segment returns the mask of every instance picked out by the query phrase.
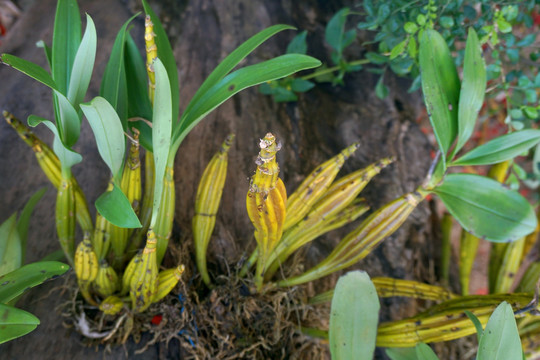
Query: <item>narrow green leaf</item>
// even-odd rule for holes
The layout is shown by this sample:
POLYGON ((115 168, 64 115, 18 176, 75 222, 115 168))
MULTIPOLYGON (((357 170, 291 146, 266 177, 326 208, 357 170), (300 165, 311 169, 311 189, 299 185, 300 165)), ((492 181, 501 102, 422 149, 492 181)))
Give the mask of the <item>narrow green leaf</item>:
POLYGON ((31 114, 28 118, 28 124, 33 127, 37 126, 38 124, 42 123, 48 127, 54 135, 53 145, 53 149, 60 161, 63 169, 70 169, 74 165, 80 163, 82 160, 82 156, 79 154, 73 151, 64 144, 61 139, 58 130, 54 124, 50 121, 40 117, 31 114))
POLYGON ((470 26, 466 46, 463 73, 463 80, 460 93, 458 115, 458 137, 456 146, 454 150, 454 154, 458 152, 468 140, 473 133, 478 115, 484 101, 484 97, 486 88, 486 69, 484 61, 482 57, 482 50, 476 33, 473 27, 470 26))
POLYGON ((482 338, 480 339, 477 356, 477 360, 497 360, 518 359, 522 359, 522 347, 513 311, 511 306, 507 302, 503 302, 495 309, 488 322, 482 338))
POLYGON ((420 343, 415 346, 417 358, 419 360, 439 360, 439 359, 430 346, 424 343, 420 343))
POLYGON ((484 332, 483 327, 479 319, 471 312, 467 310, 464 311, 467 316, 473 323, 476 329, 477 333, 477 339, 479 342, 484 332))
POLYGON ((20 267, 22 262, 22 255, 20 238, 17 231, 16 212, 13 215, 0 225, 0 275, 8 273, 20 267))
POLYGON ((40 322, 38 318, 26 311, 10 306, 4 304, 0 304, 0 344, 27 334, 35 329, 40 322))
POLYGON ((112 189, 108 190, 104 193, 96 200, 95 205, 97 210, 106 220, 115 225, 122 228, 139 228, 142 226, 128 199, 119 187, 113 183, 112 189))
POLYGON ((75 57, 69 84, 67 98, 76 109, 80 103, 83 102, 89 85, 94 65, 97 42, 97 36, 95 26, 91 17, 87 14, 87 26, 83 37, 75 57))
POLYGON ((417 358, 416 347, 411 347, 407 348, 389 348, 385 349, 386 355, 392 360, 417 360, 417 358))
POLYGON ((6 303, 22 294, 27 290, 48 280, 63 274, 69 269, 69 265, 54 261, 39 261, 21 267, 7 274, 0 276, 0 303, 6 303))
POLYGON ((392 60, 396 58, 403 53, 407 44, 407 39, 405 39, 392 48, 391 52, 390 53, 390 60, 392 60))
POLYGON ((451 164, 453 166, 478 165, 484 165, 493 164, 508 160, 520 155, 540 142, 540 130, 536 129, 526 129, 501 136, 494 139, 485 144, 481 145, 462 156, 451 164))
POLYGON ((57 85, 49 73, 44 69, 38 65, 31 62, 15 56, 10 54, 2 54, 1 61, 5 64, 12 67, 21 72, 45 85, 54 90, 58 89, 57 85))
MULTIPOLYGON (((180 124, 182 127, 185 120, 185 114, 189 112, 194 105, 212 88, 219 82, 234 68, 256 48, 268 39, 279 32, 289 29, 295 29, 294 27, 286 25, 274 25, 263 30, 248 39, 232 52, 222 61, 218 65, 207 78, 199 88, 193 97, 190 101, 183 114, 180 124)), ((173 138, 176 140, 180 132, 175 130, 173 138)))
POLYGON ((143 0, 142 2, 146 14, 150 16, 154 26, 154 32, 156 35, 155 40, 157 48, 158 57, 163 63, 168 75, 171 96, 172 116, 174 124, 177 124, 179 116, 179 84, 177 67, 173 52, 165 31, 159 19, 148 4, 146 0, 143 0))
POLYGON ((518 193, 507 188, 499 182, 486 177, 470 174, 451 174, 446 176, 443 183, 433 190, 443 202, 449 211, 459 222, 464 229, 476 236, 495 242, 505 242, 514 241, 534 231, 537 224, 535 213, 529 202, 518 193))
POLYGON ((27 236, 30 219, 33 211, 37 203, 42 197, 45 193, 47 189, 46 188, 42 188, 32 195, 32 197, 28 200, 20 214, 17 224, 17 230, 20 237, 22 253, 22 262, 24 262, 26 252, 27 236))
POLYGON ((57 112, 58 116, 57 119, 58 123, 57 126, 60 131, 60 135, 63 142, 66 146, 71 147, 76 143, 80 135, 81 119, 78 113, 67 98, 58 91, 54 90, 54 95, 57 102, 57 112))
POLYGON ((182 117, 180 131, 173 138, 173 149, 177 149, 183 139, 196 124, 210 112, 220 105, 235 94, 246 88, 269 81, 285 77, 299 71, 320 66, 320 61, 309 56, 297 54, 287 54, 253 65, 244 67, 230 74, 217 83, 200 98, 196 103, 192 104, 191 111, 185 112, 182 117))
POLYGON ((152 211, 151 228, 155 224, 162 195, 163 189, 163 181, 168 160, 171 142, 172 125, 171 102, 171 92, 167 72, 161 60, 157 58, 154 63, 156 82, 153 113, 153 124, 152 133, 155 167, 154 198, 152 211))
POLYGON ((66 95, 69 88, 70 81, 73 65, 81 40, 81 22, 79 10, 76 0, 58 0, 55 18, 52 48, 52 76, 58 86, 58 91, 66 95))
POLYGON ((117 176, 121 170, 124 158, 125 150, 125 139, 121 122, 115 110, 107 100, 101 97, 96 97, 90 103, 80 105, 91 127, 95 137, 99 153, 111 171, 113 178, 117 176))
POLYGON ((354 271, 348 273, 340 278, 337 283, 332 301, 329 331, 330 350, 333 359, 348 360, 372 360, 375 347, 380 305, 375 287, 366 272, 361 271, 354 271))
MULTIPOLYGON (((108 101, 116 111, 121 121, 124 131, 127 131, 128 103, 128 94, 126 73, 125 58, 127 27, 138 14, 136 14, 124 23, 117 35, 101 82, 100 95, 108 101)), ((142 90, 146 89, 146 85, 143 85, 142 90)))
POLYGON ((379 79, 377 82, 375 89, 375 93, 376 95, 379 99, 383 99, 387 97, 385 96, 388 96, 389 91, 385 84, 384 83, 384 73, 379 79))
MULTIPOLYGON (((152 119, 152 106, 148 95, 147 86, 148 79, 145 64, 137 46, 128 32, 125 48, 125 67, 127 83, 128 109, 127 108, 129 118, 139 117, 151 121, 152 119)), ((140 143, 147 151, 152 151, 152 129, 145 121, 134 121, 127 126, 137 128, 140 132, 140 143)))
POLYGON ((329 21, 326 27, 325 32, 325 39, 328 44, 339 54, 341 54, 344 48, 344 31, 346 19, 347 15, 351 12, 349 8, 343 8, 336 13, 329 21))
POLYGON ((419 53, 419 58, 423 93, 429 117, 440 149, 443 154, 442 159, 444 167, 446 160, 446 155, 452 144, 457 134, 458 126, 458 103, 460 87, 460 83, 454 63, 445 40, 439 33, 433 30, 426 29, 421 37, 419 53))
POLYGON ((52 49, 42 40, 41 40, 36 43, 36 47, 41 48, 43 48, 47 61, 48 64, 50 69, 52 69, 52 49))

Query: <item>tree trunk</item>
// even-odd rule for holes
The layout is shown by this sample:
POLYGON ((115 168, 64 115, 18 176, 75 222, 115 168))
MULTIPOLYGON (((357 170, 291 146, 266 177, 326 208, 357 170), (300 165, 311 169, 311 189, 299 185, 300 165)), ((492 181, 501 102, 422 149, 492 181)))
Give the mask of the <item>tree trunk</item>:
MULTIPOLYGON (((374 209, 417 187, 425 176, 430 162, 430 146, 415 121, 421 107, 420 94, 407 94, 408 81, 396 78, 387 72, 385 82, 390 88, 390 95, 382 101, 373 93, 378 76, 365 71, 347 75, 343 86, 318 85, 294 103, 277 103, 254 88, 241 92, 212 113, 191 132, 181 146, 175 162, 176 204, 176 220, 171 246, 178 246, 180 238, 190 240, 190 226, 197 184, 206 165, 228 133, 236 133, 236 140, 230 152, 229 171, 210 251, 210 261, 218 271, 225 263, 234 264, 245 251, 254 247, 253 230, 245 209, 245 198, 258 149, 258 139, 271 131, 284 145, 278 156, 282 178, 289 194, 315 166, 357 140, 362 146, 346 163, 342 174, 361 168, 384 157, 393 156, 398 159, 371 182, 362 194, 374 209)), ((284 23, 308 30, 309 54, 328 63, 330 50, 324 42, 324 28, 331 16, 346 4, 323 1, 185 0, 179 1, 157 1, 151 4, 163 20, 171 39, 179 69, 181 112, 206 77, 223 58, 253 34, 273 24, 284 23)), ((56 238, 53 212, 56 193, 38 167, 31 151, 5 122, 0 122, 0 199, 0 222, 21 208, 35 190, 43 186, 49 187, 33 215, 28 242, 28 261, 35 261, 59 248, 56 238)), ((34 289, 17 304, 41 318, 41 325, 32 333, 2 346, 2 354, 11 359, 47 358, 63 359, 84 358, 104 358, 102 353, 82 346, 80 334, 62 326, 62 318, 53 309, 65 299, 59 291, 48 297, 48 292, 63 280, 59 280, 34 289)), ((406 224, 356 267, 367 271, 371 275, 426 280, 426 269, 432 270, 434 249, 428 204, 424 202, 415 210, 406 224)), ((21 17, 2 41, 0 50, 47 66, 43 51, 33 45, 42 38, 50 45, 56 0, 27 2, 21 17)), ((98 34, 98 54, 88 99, 97 95, 102 74, 117 31, 133 12, 142 8, 134 2, 80 0, 78 5, 94 19, 98 34)), ((23 120, 30 114, 53 118, 50 90, 7 66, 1 66, 0 109, 10 111, 23 120)), ((91 205, 105 189, 110 174, 99 158, 94 139, 84 119, 81 138, 75 147, 84 157, 83 163, 73 169, 91 205)), ((297 32, 286 31, 269 40, 246 59, 243 65, 255 63, 284 53, 287 44, 297 32)), ((308 267, 322 259, 343 235, 343 231, 318 239, 307 252, 308 267)), ((401 318, 414 312, 415 303, 392 299, 383 301, 383 320, 401 318)), ((367 50, 358 39, 346 53, 350 59, 360 59, 367 50)), ((165 345, 156 346, 137 358, 168 357, 165 345)), ((126 349, 114 348, 106 358, 120 358, 125 350, 131 357, 138 346, 130 343, 126 349)), ((131 33, 142 45, 143 17, 139 16, 131 33)), ((323 290, 333 285, 339 275, 333 275, 316 284, 316 289, 323 290)), ((50 133, 41 125, 34 131, 50 143, 50 133)))

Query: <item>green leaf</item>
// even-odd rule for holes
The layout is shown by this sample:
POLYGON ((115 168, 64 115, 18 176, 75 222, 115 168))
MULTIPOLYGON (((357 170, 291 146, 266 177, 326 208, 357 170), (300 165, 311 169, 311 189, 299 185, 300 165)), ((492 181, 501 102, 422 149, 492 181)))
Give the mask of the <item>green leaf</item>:
MULTIPOLYGON (((128 32, 127 37, 125 53, 125 67, 127 83, 128 109, 128 118, 139 117, 151 121, 153 112, 151 103, 148 95, 147 84, 147 74, 144 61, 131 35, 128 32)), ((142 146, 148 151, 152 151, 152 130, 150 126, 143 121, 135 121, 129 124, 140 131, 140 135, 139 139, 142 146)))
POLYGON ((407 44, 407 39, 405 39, 392 48, 391 52, 390 53, 390 60, 392 60, 394 59, 403 53, 407 44))
POLYGON ((482 57, 482 51, 476 32, 470 26, 466 46, 463 73, 463 80, 460 91, 458 115, 458 137, 455 149, 454 154, 458 152, 468 140, 472 134, 477 120, 478 114, 483 104, 486 87, 486 70, 484 61, 482 57))
POLYGON ((501 17, 499 17, 496 21, 498 27, 500 32, 503 33, 508 33, 512 31, 512 25, 501 17))
POLYGON ((417 358, 419 360, 439 360, 439 359, 436 355, 431 348, 431 347, 424 343, 420 343, 415 346, 417 358))
POLYGON ((32 195, 32 197, 28 200, 20 214, 17 224, 17 230, 20 238, 22 253, 21 259, 23 263, 24 261, 26 252, 27 236, 30 219, 33 211, 37 203, 42 197, 46 193, 46 188, 42 188, 32 195))
POLYGON ((151 225, 153 227, 157 218, 158 212, 163 190, 163 181, 168 161, 171 144, 172 122, 171 115, 171 92, 167 72, 162 62, 157 58, 154 63, 156 84, 154 100, 152 137, 153 143, 155 170, 154 192, 151 225))
POLYGON ((307 80, 300 79, 296 78, 298 79, 294 79, 291 83, 291 89, 296 92, 306 92, 313 88, 316 85, 312 82, 307 80))
POLYGON ((522 347, 513 311, 511 306, 506 302, 502 302, 495 310, 491 316, 487 324, 483 335, 479 342, 477 360, 495 360, 518 359, 522 359, 522 347))
POLYGON ((113 178, 117 177, 121 170, 124 159, 125 149, 125 139, 121 122, 115 110, 107 100, 101 97, 97 97, 87 104, 81 104, 81 108, 86 116, 94 134, 100 155, 111 171, 113 178))
POLYGON ((38 318, 31 314, 23 310, 10 306, 4 304, 0 304, 0 344, 27 334, 35 329, 40 322, 38 318))
POLYGON ((100 195, 95 204, 97 210, 106 220, 115 225, 122 228, 139 228, 142 226, 128 199, 119 187, 116 184, 112 183, 112 188, 100 195))
POLYGON ((36 47, 41 48, 43 48, 47 61, 48 64, 50 69, 52 69, 52 49, 42 40, 38 40, 40 41, 36 42, 36 47))
POLYGON ((74 62, 81 40, 81 22, 79 10, 76 0, 58 0, 54 25, 52 49, 52 76, 58 86, 58 91, 66 96, 68 90, 74 62))
MULTIPOLYGON (((296 28, 286 25, 274 25, 263 30, 253 36, 243 43, 226 57, 211 73, 199 88, 189 103, 184 112, 180 121, 181 128, 186 120, 186 114, 191 111, 195 104, 200 102, 200 99, 207 94, 209 90, 224 79, 224 77, 255 49, 269 38, 281 31, 296 28)), ((174 129, 173 142, 177 141, 180 135, 179 129, 174 129)))
POLYGON ((97 42, 97 38, 95 26, 90 16, 87 14, 87 26, 73 63, 72 73, 71 73, 67 96, 70 103, 76 108, 84 100, 90 81, 94 65, 97 42))
POLYGON ((416 40, 414 36, 411 36, 409 39, 408 46, 407 44, 407 49, 409 56, 413 59, 415 59, 418 53, 417 41, 416 40))
POLYGON ((540 130, 536 129, 527 129, 500 136, 472 150, 455 161, 451 163, 452 166, 479 165, 486 165, 493 164, 512 159, 517 156, 519 156, 526 151, 540 142, 540 130))
POLYGON ((326 27, 325 32, 325 39, 328 44, 339 54, 341 59, 341 54, 344 48, 344 30, 346 18, 350 12, 350 8, 343 8, 336 13, 329 21, 326 27))
POLYGON ((58 130, 54 124, 50 121, 40 117, 34 115, 30 115, 27 120, 29 125, 33 127, 37 126, 38 124, 42 123, 48 127, 54 135, 53 145, 53 149, 60 161, 63 169, 70 169, 74 165, 80 163, 82 160, 82 156, 75 152, 65 145, 60 137, 58 130))
POLYGON ((203 95, 197 102, 192 104, 190 111, 183 114, 179 134, 173 138, 174 143, 173 148, 177 149, 183 139, 196 124, 210 112, 235 94, 244 89, 269 81, 285 77, 299 71, 316 67, 320 65, 320 61, 309 56, 297 54, 287 54, 253 65, 242 68, 228 75, 216 84, 203 95))
POLYGON ((287 47, 286 52, 288 54, 306 54, 307 52, 307 43, 306 41, 307 33, 306 29, 295 36, 291 41, 287 47))
POLYGON ((527 118, 534 120, 537 118, 538 118, 538 109, 534 107, 530 106, 525 106, 524 108, 523 106, 523 111, 527 118))
POLYGON ((58 123, 57 126, 63 143, 68 147, 72 147, 77 141, 80 135, 81 119, 78 113, 67 98, 61 93, 55 90, 54 91, 54 97, 56 100, 58 117, 57 118, 58 123))
POLYGON ((484 331, 482 325, 480 321, 474 314, 467 310, 464 311, 467 316, 473 323, 476 329, 477 333, 477 340, 480 341, 484 331))
POLYGON ((69 269, 69 265, 54 261, 39 261, 21 267, 7 274, 0 276, 0 303, 6 303, 22 294, 28 289, 43 283, 47 280, 51 279, 63 274, 69 269))
POLYGON ((0 275, 8 273, 20 267, 22 263, 22 256, 21 243, 18 231, 17 230, 16 213, 0 225, 0 275))
POLYGON ((406 348, 389 348, 385 349, 386 355, 392 360, 418 360, 417 358, 416 347, 410 347, 406 348))
POLYGON ((38 65, 31 62, 15 56, 10 54, 2 54, 1 61, 5 64, 12 67, 21 72, 45 85, 54 90, 58 89, 57 85, 53 79, 47 71, 38 65))
POLYGON ((486 177, 470 174, 451 174, 446 176, 443 183, 433 190, 443 202, 449 211, 459 222, 464 229, 476 236, 494 242, 507 242, 516 240, 534 231, 537 224, 535 213, 529 202, 518 193, 508 189, 499 182, 486 177))
POLYGON ((380 99, 382 99, 386 98, 387 95, 388 97, 389 90, 387 89, 389 88, 384 85, 384 75, 382 75, 379 79, 377 83, 375 88, 375 92, 376 96, 380 99))
MULTIPOLYGON (((128 103, 128 91, 126 73, 125 56, 127 27, 138 14, 136 14, 124 23, 117 35, 102 79, 100 90, 100 95, 108 101, 116 111, 121 121, 124 131, 127 131, 128 103)), ((146 85, 144 82, 137 86, 142 86, 142 91, 146 90, 146 85)), ((141 80, 145 79, 144 75, 141 80)))
POLYGON ((404 25, 404 30, 409 34, 414 34, 418 31, 418 27, 415 23, 411 22, 406 22, 404 25))
POLYGON ((442 16, 439 20, 440 23, 443 28, 449 29, 454 25, 454 21, 452 17, 448 16, 442 16))
POLYGON ((376 289, 366 272, 360 271, 354 271, 348 273, 340 278, 337 283, 332 301, 329 331, 330 350, 333 359, 348 360, 371 360, 374 354, 380 305, 376 289))
POLYGON ((440 34, 434 30, 426 29, 423 33, 420 44, 419 57, 423 92, 426 105, 432 126, 440 149, 443 155, 442 157, 443 165, 445 165, 446 155, 452 144, 457 134, 458 126, 458 103, 460 87, 460 83, 455 66, 446 42, 440 34))
POLYGON ((146 0, 142 1, 146 15, 149 15, 154 25, 155 40, 157 48, 158 57, 162 62, 166 70, 170 84, 172 115, 173 124, 177 125, 179 116, 179 101, 180 97, 179 92, 179 88, 178 71, 173 52, 166 33, 159 19, 148 4, 146 0))

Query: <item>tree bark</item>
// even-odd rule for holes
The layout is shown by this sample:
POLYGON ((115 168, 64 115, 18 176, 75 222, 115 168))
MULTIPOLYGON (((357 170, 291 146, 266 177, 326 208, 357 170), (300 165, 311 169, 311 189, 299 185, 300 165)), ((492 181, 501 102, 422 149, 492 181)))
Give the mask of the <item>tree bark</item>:
MULTIPOLYGON (((346 163, 342 174, 364 167, 384 157, 393 156, 398 160, 372 181, 362 194, 374 209, 417 187, 425 176, 430 162, 430 145, 415 122, 421 107, 420 94, 407 94, 408 81, 386 74, 385 82, 390 88, 390 95, 382 101, 374 93, 377 76, 364 70, 346 76, 344 86, 319 85, 293 103, 279 104, 254 89, 248 89, 233 97, 196 126, 181 146, 175 162, 176 204, 175 228, 171 245, 178 247, 180 238, 189 240, 196 188, 205 167, 228 133, 236 133, 236 140, 230 151, 229 171, 210 251, 211 261, 219 271, 225 262, 233 265, 245 251, 254 247, 253 231, 245 209, 245 198, 258 149, 258 139, 271 131, 284 145, 278 156, 281 173, 289 194, 314 167, 357 140, 362 146, 346 163)), ((163 20, 171 39, 178 65, 182 111, 198 87, 222 59, 250 36, 273 24, 284 23, 308 30, 309 54, 328 63, 330 50, 324 42, 324 28, 331 16, 347 3, 319 1, 196 0, 150 2, 163 20)), ((28 261, 35 261, 59 248, 55 233, 54 212, 55 191, 41 172, 30 150, 3 120, 0 124, 0 196, 0 221, 21 207, 38 187, 47 186, 49 190, 40 202, 32 219, 28 242, 28 261)), ((2 346, 2 353, 13 359, 44 358, 121 358, 125 349, 115 347, 108 356, 83 346, 78 333, 63 328, 59 315, 53 309, 63 300, 61 295, 46 296, 58 281, 33 289, 18 305, 41 318, 41 325, 32 333, 2 346)), ((426 280, 421 269, 431 268, 434 250, 429 207, 423 202, 401 229, 383 243, 374 253, 355 267, 366 270, 370 275, 426 280)), ((50 45, 56 1, 47 0, 28 3, 21 17, 0 45, 0 51, 10 53, 46 66, 44 54, 33 45, 42 38, 50 45)), ((98 56, 88 99, 97 95, 101 77, 118 28, 141 6, 134 2, 80 0, 80 10, 91 15, 96 24, 98 35, 98 56)), ((31 114, 52 118, 51 95, 48 89, 7 66, 1 66, 0 108, 10 111, 23 120, 31 114)), ((84 157, 83 164, 75 167, 74 172, 91 205, 105 189, 110 174, 98 156, 94 138, 84 119, 81 138, 75 147, 84 157)), ((244 61, 242 65, 252 64, 284 53, 288 42, 297 33, 286 31, 269 40, 244 61)), ((343 230, 318 240, 307 251, 307 266, 311 266, 328 254, 343 235, 343 230)), ((382 319, 403 318, 414 311, 414 303, 392 299, 382 302, 386 305, 382 319)), ((367 50, 359 39, 346 51, 349 58, 360 59, 367 50)), ((136 358, 167 358, 167 352, 162 344, 136 358)), ((142 44, 143 19, 142 15, 135 20, 132 34, 142 44)), ((337 273, 317 283, 316 289, 328 289, 337 280, 337 273)), ((34 131, 50 143, 51 135, 42 126, 34 131)), ((131 357, 137 346, 130 343, 125 350, 131 357)))

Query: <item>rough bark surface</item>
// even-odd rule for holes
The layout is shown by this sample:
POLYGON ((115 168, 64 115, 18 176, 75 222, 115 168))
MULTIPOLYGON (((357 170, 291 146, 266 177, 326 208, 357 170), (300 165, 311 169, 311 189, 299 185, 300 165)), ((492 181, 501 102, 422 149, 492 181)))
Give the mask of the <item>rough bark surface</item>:
MULTIPOLYGON (((227 102, 195 128, 180 147, 175 166, 177 197, 175 233, 171 244, 176 247, 179 237, 188 238, 197 183, 208 161, 229 132, 237 133, 236 141, 230 152, 229 172, 210 254, 218 269, 226 262, 234 263, 245 250, 253 248, 252 229, 245 210, 245 196, 257 152, 258 139, 271 130, 283 143, 279 157, 282 177, 289 193, 319 163, 332 156, 354 141, 362 143, 360 149, 346 164, 343 173, 363 167, 383 157, 396 156, 396 163, 383 171, 362 193, 374 209, 419 185, 430 163, 428 142, 414 121, 420 107, 420 94, 406 94, 408 84, 387 74, 386 79, 391 94, 384 100, 377 99, 373 90, 378 77, 363 71, 346 77, 344 86, 321 85, 301 96, 297 103, 280 104, 252 89, 242 92, 227 102)), ((313 55, 327 62, 330 50, 324 43, 324 25, 344 3, 321 1, 186 0, 152 2, 153 7, 163 18, 171 39, 179 67, 181 110, 185 106, 198 87, 219 61, 250 36, 272 24, 287 23, 309 31, 309 47, 313 55)), ((13 212, 20 209, 34 191, 43 186, 49 187, 32 220, 28 243, 28 261, 34 261, 59 248, 54 229, 54 205, 56 193, 37 165, 32 152, 4 121, 0 121, 0 220, 5 220, 13 212)), ((62 326, 61 318, 54 309, 62 300, 62 294, 47 295, 56 284, 50 283, 31 291, 18 305, 41 318, 41 324, 36 331, 22 338, 0 346, 3 359, 29 359, 124 358, 168 358, 174 350, 157 346, 142 355, 132 357, 137 344, 115 349, 103 356, 102 349, 83 347, 79 334, 62 326)), ((371 275, 423 279, 418 270, 433 266, 425 261, 433 253, 429 209, 425 203, 420 205, 405 225, 357 267, 364 269, 371 275)), ((47 66, 42 51, 33 45, 40 39, 51 40, 56 0, 25 1, 22 15, 2 41, 0 50, 47 66)), ((0 109, 8 110, 24 121, 30 113, 52 118, 51 95, 48 89, 7 66, 0 66, 0 109)), ((134 1, 101 1, 80 0, 79 7, 93 17, 98 31, 98 56, 88 99, 98 94, 100 78, 117 30, 141 6, 134 1)), ((88 124, 84 121, 81 138, 75 148, 84 156, 83 165, 75 166, 74 171, 91 205, 105 188, 109 177, 107 168, 100 160, 88 124)), ((255 63, 283 53, 294 32, 288 30, 264 44, 244 63, 255 63)), ((308 267, 327 254, 344 233, 338 233, 316 242, 307 252, 308 267)), ((414 305, 402 300, 385 300, 383 319, 397 318, 412 314, 414 305)), ((360 58, 366 50, 358 40, 349 51, 349 56, 360 58)), ((328 288, 337 278, 337 274, 317 283, 317 289, 328 288)), ((144 20, 139 16, 131 35, 140 37, 144 20)), ((34 131, 49 142, 52 138, 44 126, 34 131)))

